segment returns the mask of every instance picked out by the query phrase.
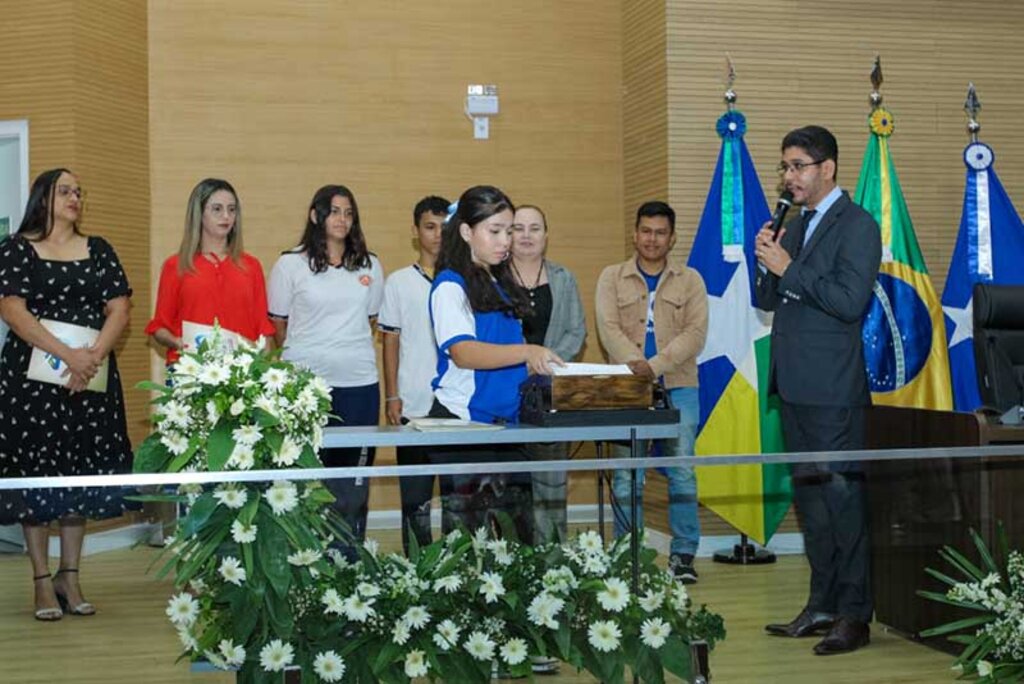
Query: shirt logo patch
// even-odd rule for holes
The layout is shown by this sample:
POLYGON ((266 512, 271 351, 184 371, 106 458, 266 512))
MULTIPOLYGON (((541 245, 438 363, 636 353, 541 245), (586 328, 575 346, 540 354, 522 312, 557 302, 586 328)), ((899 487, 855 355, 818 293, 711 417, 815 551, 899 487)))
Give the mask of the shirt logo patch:
POLYGON ((370 275, 363 275, 359 277, 359 281, 362 285, 367 287, 371 284, 373 279, 370 275))

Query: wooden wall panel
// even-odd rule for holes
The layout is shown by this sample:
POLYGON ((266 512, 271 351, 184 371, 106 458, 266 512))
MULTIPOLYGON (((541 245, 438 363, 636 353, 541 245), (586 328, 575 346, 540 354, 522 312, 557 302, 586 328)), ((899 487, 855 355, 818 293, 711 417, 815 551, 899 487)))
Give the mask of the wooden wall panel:
POLYGON ((0 0, 0 15, 3 19, 4 40, 0 42, 0 119, 28 118, 31 177, 49 168, 64 166, 78 173, 87 196, 82 226, 85 233, 104 236, 115 246, 135 291, 133 322, 119 349, 119 360, 126 397, 131 438, 136 445, 148 432, 148 397, 134 390, 134 384, 149 377, 149 354, 142 331, 149 301, 149 178, 146 4, 127 0, 66 1, 41 4, 0 0))

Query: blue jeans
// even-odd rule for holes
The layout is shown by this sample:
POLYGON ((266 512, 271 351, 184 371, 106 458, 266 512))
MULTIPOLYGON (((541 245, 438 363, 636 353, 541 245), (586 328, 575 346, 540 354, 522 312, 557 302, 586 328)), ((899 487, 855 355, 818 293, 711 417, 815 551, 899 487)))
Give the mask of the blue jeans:
MULTIPOLYGON (((697 509, 697 485, 693 467, 683 466, 667 468, 669 501, 668 508, 669 525, 672 536, 669 552, 673 554, 695 555, 699 544, 700 530, 697 509)), ((696 432, 699 420, 699 397, 697 388, 685 387, 668 390, 672 403, 680 412, 680 438, 662 440, 664 456, 693 455, 696 432)), ((631 470, 616 470, 613 479, 613 494, 615 499, 614 532, 616 537, 628 533, 632 527, 630 506, 631 470)), ((643 527, 642 496, 646 470, 637 470, 639 515, 638 527, 643 527)), ((617 458, 629 458, 629 447, 615 444, 612 448, 612 455, 617 458)), ((646 455, 648 445, 646 440, 639 440, 640 455, 646 455)))

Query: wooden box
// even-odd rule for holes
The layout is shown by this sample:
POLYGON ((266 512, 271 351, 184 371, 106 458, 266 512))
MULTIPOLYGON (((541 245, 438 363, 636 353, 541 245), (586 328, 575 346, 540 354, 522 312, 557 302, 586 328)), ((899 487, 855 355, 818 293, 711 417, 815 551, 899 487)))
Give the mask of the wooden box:
POLYGON ((653 403, 653 390, 654 386, 650 380, 636 375, 580 375, 576 376, 552 376, 551 381, 551 409, 560 411, 569 410, 611 409, 628 408, 650 408, 653 403))

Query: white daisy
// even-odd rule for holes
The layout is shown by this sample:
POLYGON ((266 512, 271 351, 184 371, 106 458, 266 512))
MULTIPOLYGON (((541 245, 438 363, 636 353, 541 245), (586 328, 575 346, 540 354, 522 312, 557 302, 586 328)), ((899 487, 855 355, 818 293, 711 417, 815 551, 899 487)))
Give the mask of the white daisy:
POLYGON ((671 626, 660 618, 652 618, 643 622, 641 626, 641 639, 644 644, 653 649, 660 649, 665 643, 667 638, 671 632, 671 626))
POLYGON ((452 647, 457 645, 461 631, 453 621, 446 619, 437 625, 436 632, 433 636, 433 641, 441 650, 446 651, 452 647))
POLYGON ((179 357, 178 361, 173 365, 172 375, 176 377, 185 378, 191 378, 196 376, 201 369, 201 367, 194 357, 188 353, 179 357))
POLYGON ((366 582, 361 582, 356 587, 356 592, 366 597, 373 597, 378 596, 381 592, 380 588, 374 584, 366 582))
POLYGON ((189 425, 189 409, 185 404, 175 401, 170 401, 162 406, 160 412, 163 416, 163 422, 179 426, 186 429, 189 425))
POLYGON ((532 600, 528 608, 527 614, 530 621, 539 626, 546 627, 550 629, 557 629, 559 625, 555 618, 564 607, 565 603, 561 598, 555 597, 545 592, 542 592, 532 600))
POLYGON ((231 359, 230 364, 234 367, 242 369, 243 371, 248 369, 253 362, 253 357, 249 354, 243 352, 241 353, 236 353, 234 357, 231 359))
POLYGON ((648 590, 643 597, 639 598, 639 603, 642 609, 648 613, 652 613, 656 611, 662 606, 664 598, 664 593, 661 591, 648 590))
POLYGON ((218 422, 220 418, 220 412, 216 404, 213 400, 208 400, 205 406, 207 418, 210 427, 214 427, 218 422))
POLYGON ((326 682, 336 682, 341 681, 344 676, 346 669, 343 659, 334 650, 318 653, 313 662, 313 667, 315 672, 320 679, 326 682))
POLYGON ((672 607, 679 613, 685 612, 687 610, 689 603, 689 598, 685 586, 680 583, 675 582, 669 593, 672 607))
POLYGON ((479 591, 485 598, 485 603, 495 603, 501 595, 502 597, 506 592, 502 578, 498 573, 485 572, 480 574, 481 583, 479 591))
POLYGON ((177 630, 178 637, 184 649, 188 651, 194 651, 198 649, 198 643, 187 627, 179 627, 177 630))
POLYGON ((375 539, 369 538, 364 540, 362 546, 372 557, 376 558, 378 554, 379 550, 379 542, 375 539))
POLYGON ((496 563, 503 566, 510 566, 514 561, 514 556, 510 553, 507 540, 494 540, 488 543, 488 550, 492 552, 496 563))
POLYGON ((580 549, 587 552, 603 551, 603 545, 599 534, 591 529, 579 535, 577 539, 577 543, 580 549))
POLYGON ((272 392, 280 392, 285 386, 288 380, 288 373, 284 369, 271 367, 261 376, 261 381, 267 389, 272 392))
POLYGON ((237 558, 229 556, 223 559, 219 568, 219 572, 225 581, 240 586, 246 579, 246 572, 237 558))
POLYGON ((624 609, 629 603, 630 595, 629 588, 623 580, 614 577, 605 580, 605 589, 599 592, 596 597, 599 604, 606 610, 617 613, 624 609))
POLYGON ((240 470, 248 470, 252 468, 255 462, 254 455, 254 450, 252 446, 240 443, 236 443, 228 460, 225 465, 226 468, 232 468, 240 470))
POLYGON ((331 589, 326 590, 321 598, 321 602, 325 605, 325 612, 341 616, 344 612, 344 603, 339 594, 335 589, 331 588, 331 589))
POLYGON ((161 436, 161 443, 174 455, 180 455, 186 452, 189 447, 189 439, 180 433, 168 431, 161 436))
POLYGON ((254 401, 254 407, 264 411, 274 417, 278 417, 278 408, 276 402, 269 396, 261 392, 254 401))
POLYGON ((241 426, 232 431, 232 435, 236 443, 252 446, 258 443, 262 437, 262 433, 259 426, 250 424, 241 426))
POLYGON ((279 639, 274 639, 262 648, 259 655, 261 667, 266 671, 276 672, 284 670, 288 665, 292 664, 294 657, 294 650, 291 645, 283 642, 279 639))
POLYGON ((213 492, 213 497, 220 503, 230 509, 239 509, 243 507, 247 501, 248 497, 248 492, 244 489, 234 489, 230 486, 222 486, 213 492))
POLYGON ((330 400, 331 396, 331 390, 324 379, 319 376, 314 376, 310 383, 310 385, 321 399, 330 400))
POLYGON ((289 512, 295 509, 299 502, 298 490, 294 483, 282 480, 280 481, 275 481, 272 486, 267 489, 265 493, 265 499, 275 515, 281 515, 289 512))
POLYGON ((588 640, 591 646, 597 650, 603 652, 610 652, 619 647, 621 635, 621 631, 614 621, 595 621, 590 626, 588 630, 588 640))
POLYGON ((357 594, 354 594, 343 601, 343 610, 347 618, 356 622, 364 622, 370 617, 377 613, 372 607, 376 600, 375 598, 365 599, 357 594))
POLYGON ((229 369, 223 365, 218 363, 211 363, 201 368, 196 376, 200 383, 207 385, 216 386, 228 381, 231 375, 229 369))
POLYGON ((219 642, 218 648, 226 663, 233 666, 240 666, 244 663, 246 654, 244 647, 241 645, 236 645, 230 640, 226 639, 219 642))
POLYGON ((583 563, 583 571, 588 574, 602 576, 606 574, 608 570, 608 565, 606 560, 600 554, 587 554, 583 563))
POLYGON ((413 629, 421 629, 429 623, 431 616, 423 606, 416 605, 409 608, 403 616, 402 620, 408 624, 413 629))
POLYGON ((174 596, 170 599, 166 610, 166 614, 174 625, 187 627, 193 624, 197 619, 199 612, 199 602, 190 594, 183 592, 174 596))
POLYGON ((229 410, 230 415, 236 417, 240 415, 244 412, 246 407, 245 402, 243 398, 239 398, 230 405, 229 410))
POLYGON ((240 544, 251 543, 255 541, 257 533, 257 526, 254 524, 247 525, 236 519, 231 526, 231 531, 232 537, 235 542, 240 544))
POLYGON ((514 666, 523 662, 528 657, 528 651, 526 643, 522 639, 514 638, 504 644, 500 650, 500 654, 507 664, 514 666))
POLYGON ((493 659, 495 650, 495 642, 488 637, 485 633, 478 631, 474 631, 469 636, 465 642, 464 647, 469 654, 474 658, 481 661, 489 661, 493 659))
POLYGON ((290 467, 296 463, 302 452, 302 447, 289 437, 285 437, 278 452, 272 455, 273 464, 284 467, 290 467))
POLYGON ((461 588, 462 584, 462 579, 457 575, 451 575, 439 578, 435 581, 433 586, 435 591, 443 591, 446 593, 453 593, 461 588))
POLYGON ((411 635, 408 624, 403 620, 397 620, 392 631, 392 640, 395 644, 404 645, 409 639, 411 635))
POLYGON ((428 666, 425 657, 425 653, 421 650, 412 650, 407 654, 404 665, 404 669, 406 676, 413 678, 426 676, 428 671, 428 666))
POLYGON ((301 567, 311 565, 320 560, 323 554, 320 551, 312 549, 304 549, 289 555, 287 559, 290 564, 301 567))

